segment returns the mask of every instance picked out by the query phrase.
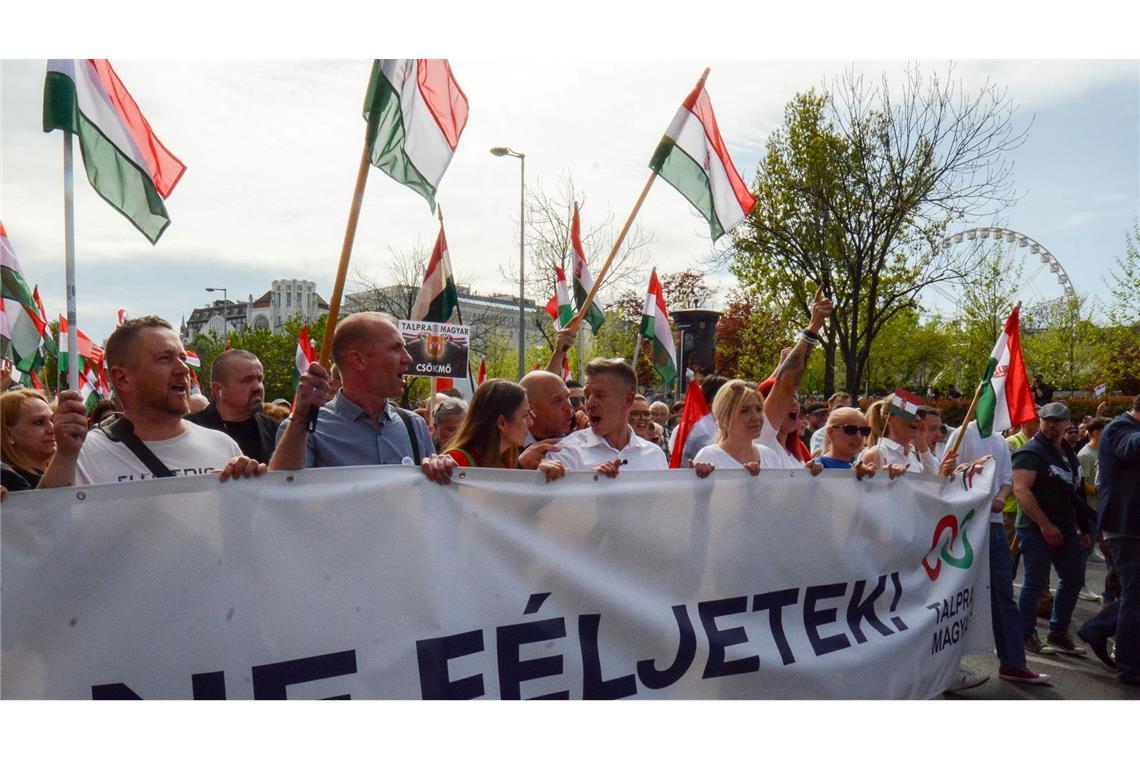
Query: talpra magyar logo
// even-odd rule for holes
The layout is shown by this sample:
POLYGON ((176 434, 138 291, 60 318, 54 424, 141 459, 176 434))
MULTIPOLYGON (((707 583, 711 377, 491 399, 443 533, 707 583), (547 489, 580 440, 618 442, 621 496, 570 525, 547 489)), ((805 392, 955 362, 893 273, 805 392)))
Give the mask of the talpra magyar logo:
POLYGON ((941 518, 934 529, 931 548, 922 561, 922 566, 932 582, 940 576, 943 561, 952 566, 961 569, 967 569, 973 564, 974 552, 965 531, 967 525, 976 513, 971 509, 964 517, 960 525, 954 514, 946 515, 941 518), (950 551, 958 537, 961 533, 961 556, 954 556, 950 551), (935 556, 935 564, 931 567, 930 560, 931 555, 937 549, 946 531, 950 531, 950 536, 941 542, 941 548, 935 556))

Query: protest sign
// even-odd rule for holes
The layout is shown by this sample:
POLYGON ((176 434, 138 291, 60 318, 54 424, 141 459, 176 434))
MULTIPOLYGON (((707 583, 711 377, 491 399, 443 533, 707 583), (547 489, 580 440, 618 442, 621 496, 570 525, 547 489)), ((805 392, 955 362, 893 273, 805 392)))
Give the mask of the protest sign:
POLYGON ((470 325, 455 325, 447 323, 399 320, 398 326, 413 360, 408 374, 416 376, 463 378, 468 377, 468 358, 471 330, 470 325))

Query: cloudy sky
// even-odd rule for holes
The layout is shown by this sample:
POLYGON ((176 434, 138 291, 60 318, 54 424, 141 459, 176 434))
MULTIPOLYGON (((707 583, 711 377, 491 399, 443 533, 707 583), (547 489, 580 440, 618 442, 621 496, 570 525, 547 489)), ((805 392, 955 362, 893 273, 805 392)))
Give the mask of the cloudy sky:
MULTIPOLYGON (((212 297, 204 287, 226 287, 232 299, 261 295, 275 278, 312 278, 325 298, 330 297, 363 137, 361 106, 372 56, 386 51, 354 38, 341 49, 328 39, 295 55, 275 42, 261 57, 232 58, 233 29, 226 30, 217 48, 196 44, 187 49, 125 46, 123 55, 108 55, 160 138, 189 168, 166 204, 173 222, 155 247, 92 190, 80 168, 76 169, 77 286, 81 327, 98 341, 112 329, 118 307, 136 315, 159 313, 175 323, 212 297)), ((924 70, 945 72, 950 61, 901 51, 834 57, 826 46, 812 46, 819 60, 779 45, 747 61, 748 50, 705 47, 698 59, 652 45, 639 56, 604 42, 579 59, 540 43, 514 49, 450 38, 426 54, 447 55, 470 104, 470 119, 440 190, 453 266, 481 292, 518 292, 500 273, 517 259, 518 161, 493 157, 487 149, 501 144, 526 153, 527 183, 554 191, 560 176, 570 175, 584 196, 583 222, 588 228, 609 213, 621 223, 648 177, 647 160, 678 106, 706 65, 712 69, 707 85, 724 136, 744 180, 751 183, 766 141, 782 119, 784 105, 796 93, 828 81, 852 66, 874 79, 884 72, 896 83, 908 59, 919 59, 924 70)), ((1009 90, 1019 128, 1031 124, 1026 143, 1013 154, 1014 180, 1023 198, 999 218, 985 217, 978 224, 998 223, 1036 238, 1060 259, 1080 292, 1096 291, 1140 205, 1140 68, 1136 61, 982 60, 954 55, 955 76, 972 92, 988 79, 1009 90)), ((62 136, 40 130, 44 59, 4 60, 0 69, 0 216, 29 280, 39 284, 49 312, 64 311, 63 254, 62 136)), ((352 260, 353 267, 383 281, 390 250, 432 244, 438 225, 422 198, 373 168, 369 178, 352 260)), ((708 226, 671 186, 655 184, 638 220, 654 237, 651 261, 664 272, 688 267, 709 251, 708 226)), ((214 27, 190 24, 190 33, 207 38, 214 27)), ((42 42, 26 53, 58 54, 42 42)), ((717 281, 731 285, 731 276, 719 272, 717 281)), ((500 29, 487 39, 504 40, 500 29)))

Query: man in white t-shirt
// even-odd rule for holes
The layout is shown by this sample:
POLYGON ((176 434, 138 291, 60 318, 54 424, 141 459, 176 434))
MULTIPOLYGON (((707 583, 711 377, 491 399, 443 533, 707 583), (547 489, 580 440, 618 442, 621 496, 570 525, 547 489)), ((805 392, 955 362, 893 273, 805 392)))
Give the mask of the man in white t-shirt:
POLYGON ((221 480, 254 476, 266 471, 266 465, 242 455, 236 443, 222 432, 203 428, 183 419, 189 410, 190 376, 186 352, 171 325, 160 317, 148 316, 123 322, 106 342, 106 359, 111 380, 123 407, 122 419, 88 432, 86 411, 78 391, 64 391, 53 418, 58 451, 40 482, 40 488, 137 481, 157 477, 156 468, 144 462, 133 451, 152 452, 158 469, 166 468, 174 477, 219 472, 221 480))
MULTIPOLYGON (((1013 480, 1011 458, 1007 445, 1001 435, 996 433, 982 439, 976 420, 964 428, 958 428, 946 443, 951 451, 960 435, 962 442, 956 456, 948 464, 974 462, 988 456, 992 458, 996 467, 990 493, 991 499, 989 515, 990 531, 989 563, 990 583, 991 620, 999 664, 999 678, 1022 683, 1037 684, 1044 682, 1048 677, 1028 668, 1018 608, 1012 596, 1012 560, 1003 528, 1002 512, 1006 497, 1011 493, 1013 480)), ((974 674, 967 671, 961 673, 954 685, 971 683, 974 674)))
POLYGON ((591 427, 568 434, 559 442, 557 451, 549 451, 545 458, 561 462, 567 470, 591 470, 614 478, 621 469, 636 470, 668 469, 668 463, 661 448, 654 443, 635 435, 629 423, 629 413, 632 407, 636 390, 636 378, 632 368, 625 360, 596 358, 590 361, 585 368, 586 411, 591 427))

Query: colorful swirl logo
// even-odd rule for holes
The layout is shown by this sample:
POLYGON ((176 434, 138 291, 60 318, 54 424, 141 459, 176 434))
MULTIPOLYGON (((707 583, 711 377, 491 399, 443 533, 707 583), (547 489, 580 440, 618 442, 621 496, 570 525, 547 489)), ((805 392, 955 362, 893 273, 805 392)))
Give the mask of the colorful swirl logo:
POLYGON ((944 515, 934 529, 931 548, 921 563, 931 581, 935 581, 940 576, 943 560, 951 566, 961 569, 968 569, 974 561, 974 552, 965 531, 966 526, 976 513, 971 509, 964 517, 960 525, 955 515, 944 515), (961 556, 955 556, 951 550, 961 533, 961 556), (935 554, 935 562, 933 567, 930 563, 931 554, 935 554), (948 530, 951 535, 944 540, 940 540, 948 530), (935 553, 941 541, 941 550, 935 553))

